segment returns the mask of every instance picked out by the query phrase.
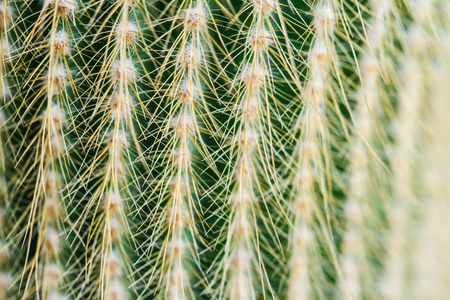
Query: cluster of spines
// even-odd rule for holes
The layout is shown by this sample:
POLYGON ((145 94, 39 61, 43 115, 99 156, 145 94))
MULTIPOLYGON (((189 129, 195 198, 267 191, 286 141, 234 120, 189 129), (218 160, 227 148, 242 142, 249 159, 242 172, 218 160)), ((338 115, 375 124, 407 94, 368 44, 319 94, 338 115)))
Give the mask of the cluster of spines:
POLYGON ((95 101, 90 100, 82 107, 87 111, 91 111, 92 115, 88 116, 89 122, 82 142, 87 149, 93 149, 95 154, 87 167, 80 172, 75 185, 77 190, 81 190, 85 185, 91 185, 87 194, 80 199, 84 206, 74 206, 74 210, 78 211, 81 221, 77 225, 87 229, 82 237, 86 242, 88 257, 87 265, 82 270, 84 277, 80 277, 79 281, 85 288, 83 296, 92 299, 103 299, 114 300, 129 299, 134 292, 128 290, 130 283, 127 276, 132 276, 130 264, 132 260, 128 254, 128 249, 137 247, 131 229, 133 225, 127 217, 134 205, 129 199, 133 200, 132 185, 136 174, 135 155, 139 156, 140 147, 134 126, 140 101, 138 83, 140 78, 133 58, 139 55, 142 39, 141 24, 133 19, 139 17, 139 5, 133 1, 126 0, 104 5, 105 10, 95 10, 93 17, 101 20, 88 25, 87 31, 93 42, 101 45, 101 50, 93 59, 100 68, 87 70, 85 76, 91 84, 88 93, 95 101))
MULTIPOLYGON (((16 135, 21 134, 22 126, 27 125, 25 139, 19 141, 19 145, 11 146, 13 164, 28 166, 24 168, 17 168, 20 180, 34 186, 27 186, 31 191, 31 198, 24 208, 18 205, 12 208, 18 212, 18 221, 12 229, 10 236, 16 239, 23 238, 23 248, 20 254, 25 263, 21 272, 22 276, 20 292, 23 298, 33 296, 43 299, 64 299, 65 270, 64 246, 62 242, 66 239, 65 207, 62 191, 69 173, 67 167, 70 163, 70 159, 66 154, 67 146, 65 130, 71 126, 66 123, 66 110, 69 106, 68 91, 74 83, 69 65, 70 53, 70 19, 74 16, 77 6, 75 1, 46 1, 41 3, 40 10, 35 12, 36 20, 26 35, 19 37, 14 46, 21 49, 14 61, 12 74, 16 75, 23 71, 18 68, 24 68, 25 72, 24 82, 12 76, 15 89, 24 94, 17 94, 9 106, 11 113, 10 120, 13 124, 12 139, 17 139, 16 135), (31 60, 27 66, 20 65, 23 59, 31 54, 41 56, 41 60, 31 60), (17 104, 23 98, 27 99, 17 104), (36 129, 31 129, 37 123, 36 129)), ((11 195, 28 197, 18 185, 11 195)), ((14 26, 23 26, 26 22, 21 14, 14 26)), ((13 32, 17 32, 19 28, 14 28, 13 32)))
POLYGON ((169 195, 163 227, 167 228, 167 234, 164 240, 159 257, 162 261, 162 269, 167 271, 160 273, 161 279, 154 278, 160 282, 160 291, 157 296, 161 299, 196 299, 189 270, 193 268, 198 268, 199 255, 196 244, 199 240, 197 228, 194 221, 200 219, 198 215, 198 206, 195 202, 199 197, 199 188, 193 166, 195 162, 193 151, 197 148, 199 153, 205 155, 199 122, 204 99, 200 77, 200 70, 206 61, 203 45, 203 37, 207 35, 207 17, 203 0, 196 3, 189 3, 182 16, 181 32, 174 44, 178 53, 174 68, 175 72, 170 78, 168 83, 169 97, 174 103, 170 107, 169 116, 167 120, 172 128, 173 134, 169 154, 172 158, 167 180, 165 184, 169 189, 169 195))
POLYGON ((332 81, 334 50, 334 30, 336 19, 336 15, 331 2, 318 3, 314 8, 313 39, 308 55, 309 59, 308 63, 309 73, 302 96, 301 113, 295 126, 300 130, 300 134, 295 146, 295 172, 293 177, 293 197, 291 206, 293 227, 290 233, 290 250, 288 299, 307 299, 311 297, 317 284, 314 280, 319 280, 314 266, 317 262, 318 238, 322 236, 321 231, 324 229, 318 229, 315 222, 324 216, 319 216, 322 205, 329 205, 330 197, 327 175, 330 144, 327 119, 328 94, 332 81))
POLYGON ((204 141, 203 132, 212 132, 212 120, 205 90, 209 89, 212 81, 210 77, 212 70, 208 60, 210 40, 208 29, 208 6, 202 1, 180 1, 175 13, 168 21, 178 30, 167 35, 168 44, 161 68, 157 72, 155 83, 156 89, 154 99, 160 101, 161 109, 156 111, 152 120, 156 120, 157 131, 162 135, 156 134, 156 144, 164 146, 159 152, 152 150, 151 158, 163 166, 156 173, 152 190, 144 201, 152 208, 144 224, 150 224, 144 231, 153 233, 145 239, 150 246, 146 251, 146 260, 151 267, 146 272, 143 295, 152 294, 159 299, 197 299, 197 294, 195 282, 200 279, 199 285, 205 288, 207 284, 201 269, 199 248, 203 242, 199 233, 202 221, 202 199, 204 186, 199 180, 198 164, 203 161, 210 169, 215 169, 210 157, 208 147, 204 141))
POLYGON ((258 206, 257 192, 260 187, 256 170, 261 141, 260 137, 265 134, 259 123, 259 115, 264 114, 262 107, 268 103, 261 104, 267 100, 271 87, 266 78, 270 78, 269 61, 267 55, 268 49, 272 41, 270 32, 266 29, 265 20, 274 8, 275 2, 265 4, 260 1, 253 1, 253 18, 252 26, 247 38, 247 51, 248 62, 244 62, 240 70, 240 80, 237 99, 237 116, 239 124, 234 137, 232 137, 235 163, 235 168, 230 172, 236 182, 233 190, 228 199, 229 215, 227 238, 224 246, 223 271, 219 298, 232 299, 256 299, 258 291, 263 289, 260 285, 267 285, 267 272, 264 267, 262 254, 259 249, 258 241, 260 234, 257 229, 256 221, 258 206))
POLYGON ((230 55, 242 55, 238 64, 236 74, 231 85, 231 105, 230 119, 226 121, 232 124, 229 138, 229 158, 234 164, 228 168, 221 181, 229 187, 223 211, 228 217, 222 232, 223 246, 219 254, 218 264, 212 282, 218 282, 214 295, 221 299, 256 299, 260 297, 276 297, 279 282, 272 282, 274 273, 284 269, 283 247, 280 236, 282 232, 280 227, 289 223, 281 191, 283 184, 278 173, 277 165, 285 154, 277 148, 283 142, 284 114, 288 100, 281 87, 296 95, 300 94, 301 85, 297 68, 298 53, 287 35, 278 36, 286 26, 292 26, 291 21, 283 17, 282 5, 277 1, 265 1, 255 0, 238 12, 246 20, 238 24, 237 39, 233 44, 242 43, 230 55), (278 264, 272 264, 271 257, 278 257, 278 264))

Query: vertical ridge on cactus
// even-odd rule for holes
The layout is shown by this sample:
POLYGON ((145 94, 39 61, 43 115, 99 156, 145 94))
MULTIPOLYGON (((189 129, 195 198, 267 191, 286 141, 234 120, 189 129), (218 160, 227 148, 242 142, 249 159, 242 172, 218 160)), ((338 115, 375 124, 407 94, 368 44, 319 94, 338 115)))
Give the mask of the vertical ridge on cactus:
POLYGON ((442 299, 449 293, 447 259, 450 240, 445 236, 448 225, 448 120, 449 41, 450 24, 445 16, 450 7, 445 0, 113 0, 2 0, 0 8, 0 299, 47 300, 252 299, 442 299))
POLYGON ((347 198, 344 209, 346 224, 341 253, 341 264, 343 279, 340 290, 341 299, 360 299, 366 294, 371 295, 371 291, 367 291, 367 286, 361 278, 375 278, 369 262, 368 247, 374 247, 372 234, 374 225, 378 220, 376 208, 382 200, 379 192, 382 188, 378 183, 378 177, 382 174, 383 168, 380 163, 382 149, 374 148, 379 146, 380 136, 378 127, 385 113, 379 88, 381 79, 387 67, 382 64, 383 60, 382 55, 387 45, 387 33, 390 28, 388 21, 392 9, 390 1, 371 1, 368 7, 374 11, 374 16, 366 23, 365 32, 367 37, 360 59, 361 86, 355 92, 356 105, 353 114, 355 125, 355 131, 350 152, 352 156, 349 160, 349 172, 347 198))
POLYGON ((23 245, 15 247, 17 256, 23 265, 14 271, 22 277, 18 283, 21 294, 18 299, 30 297, 44 298, 63 297, 67 271, 65 264, 67 259, 65 251, 66 229, 70 227, 70 223, 65 221, 65 213, 63 197, 64 186, 68 179, 70 171, 67 167, 71 165, 70 157, 65 155, 69 146, 64 131, 70 128, 67 111, 70 107, 69 91, 74 85, 74 78, 68 62, 70 58, 69 44, 72 37, 70 18, 76 13, 76 3, 44 2, 34 7, 25 7, 34 20, 28 32, 21 33, 22 28, 30 21, 21 14, 24 3, 14 2, 15 10, 18 14, 14 20, 9 35, 16 49, 11 59, 11 71, 7 78, 15 92, 5 106, 10 112, 8 122, 12 124, 10 139, 14 144, 9 147, 11 151, 9 159, 13 158, 16 166, 14 177, 19 183, 11 191, 10 221, 17 220, 12 222, 9 235, 23 245))

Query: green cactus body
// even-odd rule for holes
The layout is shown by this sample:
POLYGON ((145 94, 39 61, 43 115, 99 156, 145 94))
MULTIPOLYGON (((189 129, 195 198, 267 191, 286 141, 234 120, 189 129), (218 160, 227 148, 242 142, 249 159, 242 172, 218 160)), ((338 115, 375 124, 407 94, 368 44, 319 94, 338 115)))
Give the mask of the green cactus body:
POLYGON ((102 300, 147 299, 187 300, 192 299, 444 299, 448 293, 449 272, 438 267, 450 265, 444 253, 450 246, 444 229, 448 224, 448 141, 448 121, 449 37, 450 25, 444 14, 450 10, 445 0, 338 0, 138 0, 54 0, 36 1, 4 0, 0 6, 1 57, 0 66, 0 299, 98 299, 102 300))

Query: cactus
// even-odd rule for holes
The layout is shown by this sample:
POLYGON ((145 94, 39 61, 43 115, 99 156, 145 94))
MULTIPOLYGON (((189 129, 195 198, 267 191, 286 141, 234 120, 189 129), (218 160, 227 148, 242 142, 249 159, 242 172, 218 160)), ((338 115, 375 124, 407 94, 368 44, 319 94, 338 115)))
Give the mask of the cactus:
POLYGON ((448 172, 448 94, 450 39, 449 4, 444 0, 170 0, 42 0, 38 1, 2 0, 0 7, 1 56, 0 65, 0 299, 143 299, 443 299, 448 295, 449 261, 446 255, 450 242, 447 236, 449 202, 446 197, 448 172))

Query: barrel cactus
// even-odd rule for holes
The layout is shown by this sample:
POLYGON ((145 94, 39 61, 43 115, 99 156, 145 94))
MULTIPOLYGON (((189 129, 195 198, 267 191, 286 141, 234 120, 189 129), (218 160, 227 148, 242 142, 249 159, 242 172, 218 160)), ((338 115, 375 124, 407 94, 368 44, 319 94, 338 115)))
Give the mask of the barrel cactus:
POLYGON ((446 0, 45 0, 3 0, 0 5, 1 58, 0 70, 0 299, 92 299, 111 300, 134 299, 302 299, 446 299, 449 295, 450 259, 448 183, 450 164, 449 126, 450 34, 450 6, 446 0))

